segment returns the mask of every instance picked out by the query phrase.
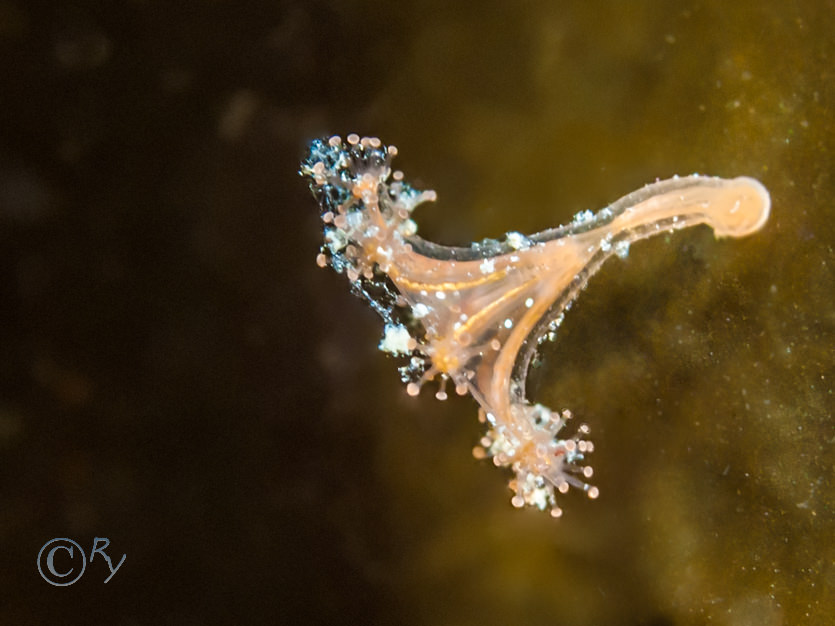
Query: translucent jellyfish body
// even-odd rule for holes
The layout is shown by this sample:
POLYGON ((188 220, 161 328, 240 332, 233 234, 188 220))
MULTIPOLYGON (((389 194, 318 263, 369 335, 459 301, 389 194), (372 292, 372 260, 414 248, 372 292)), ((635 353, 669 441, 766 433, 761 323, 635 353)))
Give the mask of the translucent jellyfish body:
POLYGON ((758 181, 747 177, 725 179, 695 175, 653 183, 629 194, 595 214, 585 211, 569 224, 528 236, 510 232, 501 240, 489 240, 466 247, 441 246, 419 238, 412 213, 419 204, 436 199, 434 191, 418 191, 403 181, 402 173, 391 171, 391 161, 398 151, 376 138, 349 136, 314 141, 301 168, 320 207, 325 239, 316 262, 346 275, 354 292, 364 298, 381 316, 386 324, 380 349, 406 358, 400 371, 408 393, 415 396, 429 379, 441 379, 435 396, 444 400, 448 383, 461 395, 469 393, 480 406, 479 417, 488 430, 474 450, 476 457, 491 457, 496 465, 512 469, 513 506, 531 505, 561 516, 556 496, 574 486, 595 499, 599 491, 587 482, 593 471, 584 462, 593 449, 584 424, 565 439, 561 433, 571 413, 554 411, 525 399, 525 383, 528 367, 538 343, 558 326, 566 309, 605 260, 615 254, 623 255, 633 241, 698 224, 710 225, 717 236, 743 237, 760 229, 769 216, 770 195, 758 181))

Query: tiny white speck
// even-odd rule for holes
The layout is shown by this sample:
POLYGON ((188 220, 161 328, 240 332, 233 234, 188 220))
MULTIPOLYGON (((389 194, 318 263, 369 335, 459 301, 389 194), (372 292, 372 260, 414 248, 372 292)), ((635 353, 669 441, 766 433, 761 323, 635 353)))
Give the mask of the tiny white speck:
POLYGON ((384 336, 379 345, 379 350, 393 354, 406 354, 410 351, 411 337, 405 326, 397 325, 386 325, 384 331, 384 336))
POLYGON ((512 249, 517 250, 526 248, 530 246, 530 245, 526 237, 520 233, 516 232, 508 232, 506 235, 506 240, 508 244, 512 249))

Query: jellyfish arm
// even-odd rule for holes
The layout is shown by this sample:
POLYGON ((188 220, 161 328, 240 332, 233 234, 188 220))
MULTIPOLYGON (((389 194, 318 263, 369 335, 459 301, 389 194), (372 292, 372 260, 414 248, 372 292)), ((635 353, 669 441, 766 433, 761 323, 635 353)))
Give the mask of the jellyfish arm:
POLYGON ((316 262, 346 275, 355 293, 369 302, 386 323, 380 349, 407 358, 400 372, 410 395, 416 395, 428 380, 440 378, 439 400, 446 398, 446 383, 451 382, 459 395, 469 393, 480 405, 479 418, 488 428, 474 452, 478 458, 491 457, 496 466, 511 468, 512 505, 531 505, 561 516, 556 496, 574 486, 594 499, 600 492, 585 481, 594 473, 583 461, 594 450, 584 423, 567 439, 559 435, 572 413, 530 403, 524 395, 527 370, 538 343, 552 336, 568 307, 607 258, 625 254, 633 241, 698 224, 709 224, 718 236, 743 237, 763 227, 771 206, 767 189, 751 178, 724 179, 701 176, 677 177, 645 186, 597 213, 579 213, 570 224, 529 236, 509 232, 502 241, 488 240, 463 248, 442 246, 419 238, 411 214, 418 204, 436 199, 433 191, 418 191, 403 181, 402 173, 391 171, 391 160, 398 151, 374 138, 349 135, 345 141, 338 137, 314 141, 301 170, 320 206, 325 240, 316 262))

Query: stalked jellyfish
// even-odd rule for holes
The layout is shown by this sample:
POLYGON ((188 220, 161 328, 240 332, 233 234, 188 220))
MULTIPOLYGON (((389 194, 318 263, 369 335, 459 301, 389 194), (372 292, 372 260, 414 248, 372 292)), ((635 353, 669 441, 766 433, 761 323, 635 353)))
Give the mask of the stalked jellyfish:
POLYGON ((363 297, 386 323, 380 349, 407 359, 400 370, 408 395, 417 395, 428 380, 441 379, 436 398, 444 400, 449 381, 459 395, 470 393, 480 406, 479 417, 488 429, 473 453, 480 458, 491 457, 496 466, 512 468, 513 506, 531 505, 560 517, 556 496, 574 486, 596 499, 599 490, 586 482, 593 470, 584 461, 593 450, 585 423, 566 439, 560 435, 572 413, 554 411, 525 399, 526 372, 538 343, 553 336, 567 308, 604 261, 614 254, 624 256, 633 241, 699 224, 711 225, 717 237, 743 237, 760 229, 768 218, 771 198, 761 183, 748 177, 725 179, 695 175, 674 178, 645 186, 595 214, 589 211, 578 214, 572 223, 529 236, 511 231, 501 240, 489 240, 466 247, 448 247, 421 240, 411 214, 419 204, 436 199, 434 191, 419 191, 404 182, 402 172, 391 170, 391 161, 398 151, 377 139, 350 134, 344 142, 339 136, 314 141, 301 168, 320 207, 325 239, 316 263, 346 274, 353 292, 363 297))

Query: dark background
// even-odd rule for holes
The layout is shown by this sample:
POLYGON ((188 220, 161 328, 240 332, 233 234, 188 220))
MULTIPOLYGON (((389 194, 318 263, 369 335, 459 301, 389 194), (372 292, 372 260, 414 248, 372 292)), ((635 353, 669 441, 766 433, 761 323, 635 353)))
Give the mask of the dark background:
POLYGON ((833 265, 834 3, 634 2, 628 8, 572 2, 505 3, 204 1, 57 2, 0 0, 0 621, 4 624, 624 624, 827 624, 833 607, 833 265), (566 496, 564 520, 510 508, 504 475, 469 455, 480 434, 471 399, 407 398, 391 361, 375 351, 380 329, 373 314, 347 293, 345 280, 313 263, 321 237, 315 205, 296 171, 310 138, 349 131, 377 135, 401 148, 397 164, 418 187, 438 189, 441 202, 417 215, 423 236, 450 243, 555 226, 579 210, 596 209, 654 178, 692 172, 760 177, 772 192, 773 216, 765 231, 745 241, 717 242, 706 228, 636 246, 628 261, 608 267, 581 298, 531 381, 531 395, 555 408, 569 407, 593 427, 599 503, 566 496), (109 537, 111 557, 127 559, 110 582, 100 559, 70 588, 50 587, 36 572, 39 547, 54 537, 71 537, 89 551, 95 537, 109 537))

